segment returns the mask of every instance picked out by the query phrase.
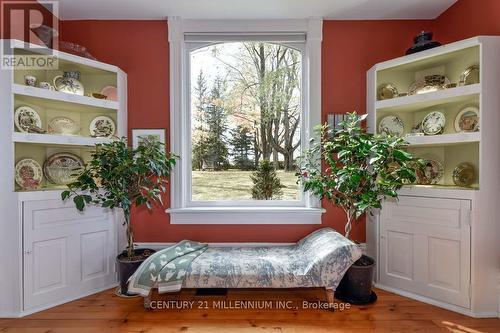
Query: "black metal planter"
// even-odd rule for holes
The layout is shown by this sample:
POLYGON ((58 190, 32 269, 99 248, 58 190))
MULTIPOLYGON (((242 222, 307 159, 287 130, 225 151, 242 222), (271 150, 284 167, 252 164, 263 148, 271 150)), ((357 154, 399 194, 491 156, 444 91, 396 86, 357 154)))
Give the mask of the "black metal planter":
POLYGON ((335 297, 347 303, 360 305, 365 304, 369 304, 375 302, 378 297, 372 289, 372 283, 374 274, 375 260, 367 256, 364 255, 348 269, 340 283, 335 293, 335 297))
MULTIPOLYGON (((120 294, 126 296, 132 296, 128 292, 127 284, 128 280, 137 269, 143 261, 147 259, 147 256, 141 259, 135 260, 128 260, 126 256, 126 251, 116 257, 118 275, 120 290, 120 294)), ((134 251, 136 256, 140 256, 144 254, 149 252, 151 254, 156 251, 149 249, 138 249, 134 251)))

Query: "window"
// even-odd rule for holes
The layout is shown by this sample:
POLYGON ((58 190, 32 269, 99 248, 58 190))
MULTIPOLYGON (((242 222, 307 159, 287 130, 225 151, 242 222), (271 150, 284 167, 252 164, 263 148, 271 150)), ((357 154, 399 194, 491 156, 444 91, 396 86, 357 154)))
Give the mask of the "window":
POLYGON ((255 41, 218 43, 194 48, 190 53, 190 99, 191 143, 191 201, 244 200, 280 200, 297 201, 301 199, 301 192, 295 174, 294 162, 301 152, 301 138, 300 134, 302 115, 301 89, 302 75, 302 51, 286 44, 255 41))
POLYGON ((316 200, 302 191, 295 175, 295 160, 307 145, 313 126, 320 122, 320 69, 321 21, 296 20, 276 21, 204 21, 173 19, 168 20, 169 27, 171 86, 171 150, 181 156, 181 161, 174 171, 171 187, 171 223, 266 223, 319 223, 321 211, 316 200))

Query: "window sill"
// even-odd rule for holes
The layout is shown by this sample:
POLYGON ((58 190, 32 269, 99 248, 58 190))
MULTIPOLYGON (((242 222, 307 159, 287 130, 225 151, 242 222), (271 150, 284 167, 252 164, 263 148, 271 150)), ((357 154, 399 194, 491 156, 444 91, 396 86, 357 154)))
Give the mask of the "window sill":
POLYGON ((263 225, 284 224, 321 224, 321 216, 325 211, 325 209, 319 208, 291 207, 195 207, 191 208, 168 209, 165 211, 171 215, 170 224, 212 224, 216 225, 227 224, 235 225, 248 224, 259 224, 263 225))

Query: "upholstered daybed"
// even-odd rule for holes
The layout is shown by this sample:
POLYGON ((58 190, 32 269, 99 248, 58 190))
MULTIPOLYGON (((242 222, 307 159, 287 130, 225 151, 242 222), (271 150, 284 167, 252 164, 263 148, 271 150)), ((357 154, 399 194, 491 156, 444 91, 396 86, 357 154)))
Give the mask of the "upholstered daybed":
MULTIPOLYGON (((331 228, 323 228, 312 233, 293 245, 264 247, 207 247, 193 259, 189 267, 182 272, 183 278, 179 284, 179 288, 226 288, 286 288, 319 287, 326 288, 328 302, 333 302, 333 292, 337 287, 345 272, 361 255, 361 251, 358 246, 331 228)), ((137 289, 137 292, 145 296, 145 307, 149 304, 151 293, 146 294, 137 289)), ((133 288, 129 284, 129 293, 133 288)))

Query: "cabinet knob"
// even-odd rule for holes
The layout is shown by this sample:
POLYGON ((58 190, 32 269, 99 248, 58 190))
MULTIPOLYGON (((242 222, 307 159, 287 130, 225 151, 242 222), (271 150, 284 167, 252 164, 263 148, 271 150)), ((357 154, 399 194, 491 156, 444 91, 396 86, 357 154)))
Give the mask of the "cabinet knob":
POLYGON ((23 254, 28 255, 32 253, 32 251, 31 250, 27 250, 23 252, 25 253, 23 254))
POLYGON ((385 237, 386 236, 382 235, 381 234, 380 239, 385 239, 385 237))

